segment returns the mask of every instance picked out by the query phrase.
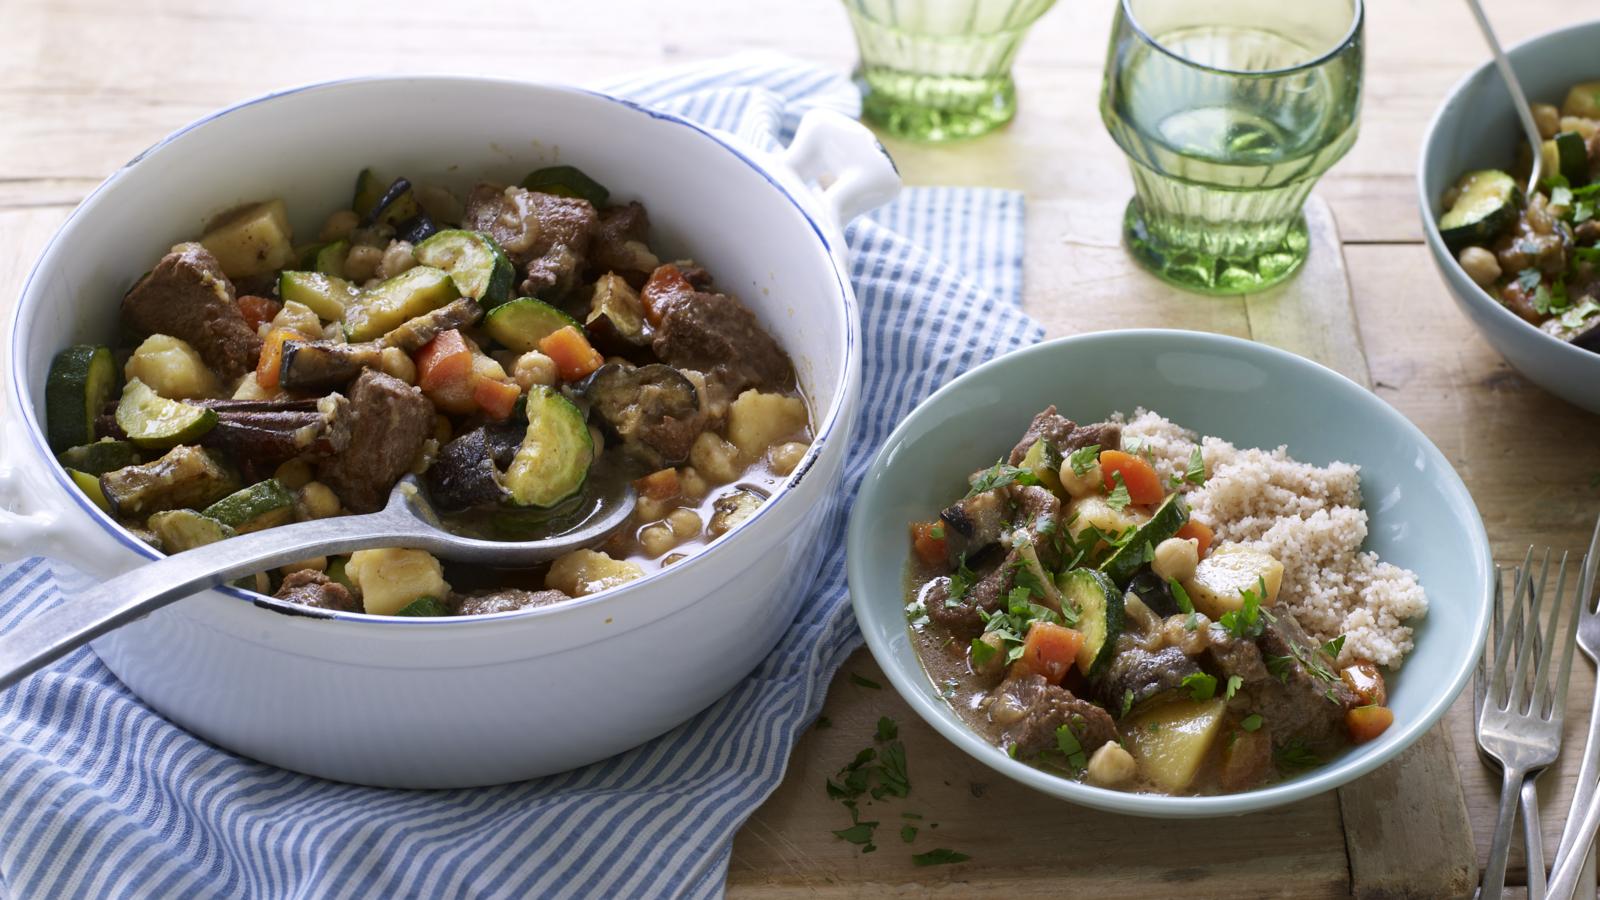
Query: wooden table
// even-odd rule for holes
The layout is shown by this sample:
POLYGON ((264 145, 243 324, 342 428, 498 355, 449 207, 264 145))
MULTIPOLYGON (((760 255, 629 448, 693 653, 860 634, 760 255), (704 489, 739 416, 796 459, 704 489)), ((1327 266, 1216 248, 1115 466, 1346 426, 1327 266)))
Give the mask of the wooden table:
MULTIPOLYGON (((1459 767, 1460 799, 1428 792, 1422 808, 1402 789, 1413 772, 1392 773, 1387 803, 1341 791, 1247 818, 1183 824, 1123 819, 1063 804, 1011 783, 946 745, 891 693, 858 687, 841 674, 828 695, 829 726, 802 739, 785 782, 735 841, 729 893, 742 896, 903 894, 1147 896, 1151 895, 1436 896, 1469 884, 1484 854, 1498 787, 1474 754, 1467 699, 1429 739, 1440 764, 1459 767), (915 869, 892 834, 872 856, 831 836, 848 818, 823 794, 822 781, 865 745, 880 714, 898 719, 915 781, 914 796, 885 814, 915 809, 927 825, 913 849, 950 846, 974 857, 962 865, 915 869), (1451 854, 1468 836, 1453 800, 1469 812, 1477 849, 1451 854), (1412 833, 1425 821, 1444 823, 1437 833, 1412 833)), ((355 74, 427 70, 591 82, 646 66, 761 47, 846 67, 855 55, 842 7, 829 0, 754 5, 745 0, 557 4, 480 0, 469 7, 354 0, 347 2, 208 3, 186 0, 0 0, 7 47, 0 62, 0 303, 9 303, 49 234, 98 180, 165 133, 217 107, 279 86, 355 74)), ((1344 258, 1330 251, 1301 280, 1342 264, 1353 287, 1350 338, 1320 348, 1347 371, 1364 366, 1377 393, 1418 424, 1456 465, 1478 503, 1500 561, 1515 561, 1529 542, 1581 550, 1600 496, 1600 421, 1550 397, 1513 373, 1454 309, 1420 242, 1412 172, 1425 122, 1448 87, 1485 54, 1464 7, 1453 0, 1377 2, 1368 10, 1366 92, 1361 140, 1318 186, 1336 216, 1344 258)), ((1021 114, 1004 132, 963 144, 925 147, 888 142, 909 183, 985 184, 1026 190, 1029 199, 1026 306, 1055 335, 1131 326, 1182 326, 1296 344, 1309 336, 1281 331, 1270 302, 1202 299, 1174 292, 1134 268, 1117 242, 1117 222, 1130 189, 1123 160, 1097 120, 1097 96, 1112 0, 1071 0, 1042 19, 1017 62, 1021 114)), ((1490 0, 1491 13, 1509 42, 1564 24, 1582 12, 1568 0, 1490 0)), ((1571 753, 1543 780, 1547 848, 1553 849, 1577 767, 1571 753)), ((1570 696, 1569 739, 1580 731, 1593 688, 1589 666, 1579 665, 1570 696)), ((863 652, 842 670, 882 680, 863 652)))

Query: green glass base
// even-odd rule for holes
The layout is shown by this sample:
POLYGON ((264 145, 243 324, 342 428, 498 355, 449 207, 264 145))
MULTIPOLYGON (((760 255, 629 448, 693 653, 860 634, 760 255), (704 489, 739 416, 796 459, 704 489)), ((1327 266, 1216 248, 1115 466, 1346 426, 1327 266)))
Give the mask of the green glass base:
POLYGON ((1139 263, 1162 280, 1189 291, 1214 295, 1233 295, 1260 291, 1284 281, 1294 274, 1305 260, 1309 249, 1309 237, 1304 215, 1297 215, 1281 240, 1248 257, 1220 256, 1191 248, 1159 241, 1147 225, 1140 200, 1135 196, 1126 207, 1123 225, 1123 237, 1128 250, 1139 263))
POLYGON ((1016 113, 1016 99, 1014 83, 1009 75, 986 78, 972 78, 926 75, 877 67, 863 67, 854 74, 863 96, 862 117, 895 136, 915 141, 938 142, 975 137, 989 132, 1009 122, 1016 113))

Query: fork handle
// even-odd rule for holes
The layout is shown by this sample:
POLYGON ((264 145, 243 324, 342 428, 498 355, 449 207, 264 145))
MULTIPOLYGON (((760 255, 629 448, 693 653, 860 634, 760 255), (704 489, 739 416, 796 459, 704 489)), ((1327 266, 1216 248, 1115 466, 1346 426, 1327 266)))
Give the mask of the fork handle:
POLYGON ((1526 883, 1528 900, 1545 900, 1547 872, 1544 866, 1544 847, 1536 783, 1541 772, 1534 772, 1523 781, 1519 793, 1522 819, 1526 866, 1526 883))
MULTIPOLYGON (((1600 688, 1594 692, 1588 724, 1588 731, 1575 790, 1568 812, 1567 825, 1563 830, 1554 861, 1556 866, 1560 865, 1566 857, 1573 853, 1578 845, 1576 840, 1577 834, 1572 825, 1578 821, 1582 811, 1588 807, 1595 792, 1597 772, 1600 762, 1600 688)), ((1590 853, 1586 845, 1583 849, 1586 856, 1590 853)))
POLYGON ((1508 766, 1504 769, 1497 822, 1490 847, 1486 868, 1483 874, 1480 900, 1499 900, 1503 892, 1513 827, 1521 794, 1521 788, 1526 776, 1526 767, 1508 766))
MULTIPOLYGON (((1573 851, 1557 863, 1549 882, 1547 896, 1556 900, 1567 900, 1573 896, 1583 869, 1587 853, 1573 851)), ((1592 795, 1574 837, 1573 848, 1586 848, 1590 846, 1600 825, 1600 798, 1592 795)))

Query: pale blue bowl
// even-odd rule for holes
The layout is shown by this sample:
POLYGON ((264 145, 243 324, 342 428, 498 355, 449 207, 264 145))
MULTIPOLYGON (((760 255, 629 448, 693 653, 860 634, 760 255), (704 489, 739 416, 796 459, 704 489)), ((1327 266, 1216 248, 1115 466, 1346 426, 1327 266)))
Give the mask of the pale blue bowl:
POLYGON ((1241 814, 1299 800, 1342 785, 1389 761, 1436 723, 1465 686, 1484 641, 1492 591, 1492 560, 1485 531, 1468 491, 1443 455, 1417 428, 1373 394, 1330 370, 1287 352, 1239 339, 1193 332, 1140 330, 1081 335, 1031 346, 976 368, 940 389, 899 424, 873 462, 856 499, 848 532, 848 576, 855 611, 871 651, 900 694, 931 726, 973 757, 1017 781, 1076 803, 1137 816, 1188 817, 1241 814), (958 494, 968 473, 1001 457, 1014 443, 1034 413, 1052 403, 1075 421, 1096 421, 1114 412, 1149 407, 1189 428, 1249 447, 1286 446, 1294 458, 1319 465, 1338 460, 1359 464, 1370 529, 1367 548, 1419 575, 1431 608, 1416 630, 1416 648, 1388 684, 1396 722, 1380 739, 1355 748, 1296 778, 1262 789, 1227 796, 1175 797, 1123 793, 1072 782, 1017 761, 971 732, 943 700, 917 660, 907 630, 903 579, 909 551, 908 522, 927 519, 958 494))
MULTIPOLYGON (((1437 226, 1443 192, 1465 172, 1482 168, 1509 169, 1519 143, 1524 143, 1509 94, 1492 61, 1485 61, 1453 88, 1427 129, 1419 161, 1417 178, 1424 233, 1432 258, 1460 308, 1495 349, 1521 374, 1547 391, 1591 412, 1600 413, 1600 355, 1557 339, 1516 316, 1469 279, 1440 237, 1437 226)), ((1507 52, 1529 101, 1560 103, 1572 83, 1600 78, 1600 24, 1599 20, 1557 30, 1522 42, 1507 52)))

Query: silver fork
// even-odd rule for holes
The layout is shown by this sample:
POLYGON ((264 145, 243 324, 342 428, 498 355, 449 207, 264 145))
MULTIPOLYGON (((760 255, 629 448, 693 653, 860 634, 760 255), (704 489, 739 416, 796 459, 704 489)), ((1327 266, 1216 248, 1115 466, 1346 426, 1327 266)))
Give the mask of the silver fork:
MULTIPOLYGON (((1505 638, 1485 647, 1485 654, 1493 653, 1484 705, 1478 721, 1478 742, 1481 749, 1502 764, 1503 776, 1499 813, 1480 893, 1484 900, 1497 900, 1502 895, 1511 835, 1522 785, 1530 772, 1549 766, 1556 758, 1560 748, 1564 701, 1576 637, 1576 603, 1564 635, 1561 628, 1566 586, 1566 554, 1562 555, 1547 622, 1541 623, 1541 609, 1548 604, 1549 552, 1545 553, 1537 590, 1532 587, 1532 572, 1525 566, 1505 632, 1505 638), (1558 671, 1552 674, 1552 655, 1558 641, 1563 647, 1558 671)), ((1542 866, 1542 861, 1529 860, 1529 867, 1542 866)))
MULTIPOLYGON (((1587 736, 1578 778, 1565 825, 1555 858, 1553 872, 1560 871, 1565 859, 1581 848, 1583 859, 1573 886, 1585 888, 1580 894, 1593 897, 1595 889, 1595 857, 1592 851, 1592 841, 1579 845, 1577 824, 1594 797, 1600 766, 1600 684, 1597 684, 1592 703, 1587 736)), ((1600 609, 1596 608, 1594 595, 1597 567, 1600 563, 1600 519, 1597 520, 1589 549, 1584 561, 1579 582, 1578 647, 1600 669, 1600 609)))
MULTIPOLYGON (((1537 779, 1542 770, 1530 770, 1529 777, 1524 779, 1519 793, 1526 860, 1538 860, 1541 865, 1529 865, 1527 872, 1527 900, 1542 900, 1545 895, 1545 871, 1543 865, 1543 843, 1538 801, 1537 779)), ((1496 648, 1505 636, 1503 583, 1505 571, 1496 566, 1491 626, 1486 646, 1496 648)), ((1473 683, 1475 731, 1478 718, 1482 712, 1486 690, 1486 660, 1480 656, 1473 683)), ((1514 597, 1521 597, 1524 565, 1511 569, 1514 597)), ((1499 764, 1479 746, 1479 754, 1485 763, 1499 764)))

